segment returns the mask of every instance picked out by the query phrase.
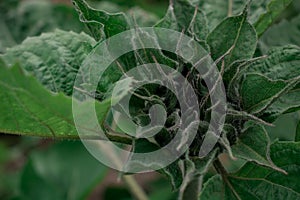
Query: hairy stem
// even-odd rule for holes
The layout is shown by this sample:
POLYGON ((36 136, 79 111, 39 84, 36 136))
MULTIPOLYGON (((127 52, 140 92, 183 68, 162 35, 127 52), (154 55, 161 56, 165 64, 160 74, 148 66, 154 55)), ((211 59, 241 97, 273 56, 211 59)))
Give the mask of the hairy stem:
POLYGON ((196 176, 198 177, 194 177, 194 179, 186 186, 185 190, 182 195, 182 200, 198 200, 199 198, 202 187, 203 180, 203 176, 196 176))
POLYGON ((238 194, 233 187, 228 179, 228 174, 226 170, 223 166, 219 159, 216 159, 213 164, 217 172, 221 175, 222 179, 224 182, 230 189, 238 200, 241 200, 240 196, 238 194))

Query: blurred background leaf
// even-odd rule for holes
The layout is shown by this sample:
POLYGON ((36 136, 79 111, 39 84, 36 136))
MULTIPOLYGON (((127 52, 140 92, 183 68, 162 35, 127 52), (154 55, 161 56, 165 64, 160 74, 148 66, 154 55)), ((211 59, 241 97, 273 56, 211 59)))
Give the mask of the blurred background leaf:
POLYGON ((67 141, 65 142, 59 142, 47 149, 42 151, 33 151, 22 172, 20 180, 20 190, 19 199, 47 199, 51 200, 56 199, 56 200, 71 199, 73 200, 78 199, 85 199, 89 194, 96 184, 100 182, 104 178, 107 168, 101 164, 89 154, 80 141, 67 141))
POLYGON ((57 28, 68 31, 71 30, 75 32, 80 32, 85 29, 82 23, 78 19, 78 15, 75 10, 71 7, 63 4, 53 4, 49 1, 45 0, 37 0, 23 1, 10 0, 6 1, 0 1, 0 27, 1 31, 0 33, 1 37, 0 42, 0 53, 3 53, 7 47, 10 47, 23 41, 26 37, 39 35, 44 32, 49 32, 54 30, 57 28))

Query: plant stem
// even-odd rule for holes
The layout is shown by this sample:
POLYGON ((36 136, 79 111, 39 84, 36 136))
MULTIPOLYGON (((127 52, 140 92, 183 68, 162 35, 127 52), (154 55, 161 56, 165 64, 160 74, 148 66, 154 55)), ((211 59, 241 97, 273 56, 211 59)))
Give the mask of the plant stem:
POLYGON ((229 17, 232 16, 233 8, 233 0, 228 0, 228 12, 227 16, 229 17))
POLYGON ((238 194, 233 187, 228 179, 228 174, 226 170, 223 166, 219 159, 216 159, 213 164, 214 164, 214 166, 217 172, 221 175, 222 179, 224 182, 230 189, 238 200, 241 200, 240 196, 238 194))
MULTIPOLYGON (((148 199, 144 191, 143 190, 132 176, 128 175, 122 175, 122 179, 127 187, 130 191, 133 196, 138 200, 146 200, 148 199)), ((106 152, 106 154, 109 158, 112 163, 114 163, 115 167, 118 169, 122 169, 123 164, 124 165, 117 154, 115 153, 114 149, 113 149, 109 146, 103 145, 105 146, 99 145, 99 149, 100 147, 101 151, 106 152)))
MULTIPOLYGON (((138 200, 148 200, 148 197, 140 186, 136 181, 133 176, 127 175, 122 175, 122 179, 130 191, 133 196, 138 200)), ((112 161, 120 168, 121 168, 123 164, 120 160, 119 157, 114 154, 114 151, 107 151, 112 161)), ((116 121, 113 121, 111 125, 112 130, 117 128, 117 124, 116 121)), ((116 116, 116 120, 118 121, 119 117, 120 116, 116 116)))
POLYGON ((198 200, 199 198, 202 187, 203 180, 203 176, 202 175, 200 176, 195 176, 185 188, 181 197, 182 199, 183 200, 198 200))
POLYGON ((144 191, 143 190, 136 181, 133 176, 127 175, 123 175, 122 178, 124 182, 127 186, 133 196, 138 200, 148 200, 148 198, 144 191))
POLYGON ((132 144, 132 140, 128 137, 123 136, 125 137, 123 137, 111 134, 109 131, 107 134, 106 132, 106 135, 109 140, 109 141, 125 144, 132 144))

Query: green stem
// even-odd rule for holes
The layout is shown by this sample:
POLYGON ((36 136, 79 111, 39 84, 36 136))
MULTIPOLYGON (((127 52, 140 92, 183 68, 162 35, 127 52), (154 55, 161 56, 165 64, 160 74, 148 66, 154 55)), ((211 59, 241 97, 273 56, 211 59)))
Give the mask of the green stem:
POLYGON ((136 181, 133 176, 127 175, 123 175, 122 178, 124 182, 130 191, 133 196, 138 200, 148 200, 148 198, 144 191, 136 181))
POLYGON ((233 0, 228 0, 228 15, 227 13, 228 17, 232 16, 233 8, 233 0))
POLYGON ((0 135, 13 135, 37 137, 40 138, 49 139, 56 140, 54 139, 61 140, 98 140, 107 141, 107 139, 110 141, 123 144, 127 144, 131 145, 132 143, 132 139, 129 137, 117 135, 112 132, 106 131, 105 134, 107 138, 103 138, 98 136, 85 136, 79 137, 79 135, 61 135, 57 136, 57 135, 52 136, 48 135, 32 133, 21 133, 9 132, 0 130, 0 135))
MULTIPOLYGON (((148 199, 145 193, 141 187, 139 185, 134 178, 135 177, 123 175, 122 178, 122 179, 129 190, 134 197, 138 200, 146 200, 148 199)), ((105 146, 99 145, 99 147, 97 148, 101 149, 102 152, 106 152, 106 154, 109 158, 109 159, 118 169, 122 169, 123 165, 123 164, 119 157, 114 150, 109 146, 103 145, 105 146)))
MULTIPOLYGON (((148 200, 148 198, 145 192, 144 191, 136 181, 133 176, 127 175, 122 175, 122 179, 127 187, 130 191, 133 196, 138 200, 148 200)), ((121 168, 123 164, 121 162, 119 158, 119 157, 114 154, 114 151, 106 151, 109 155, 110 156, 112 161, 120 168, 121 168)), ((114 121, 112 122, 111 127, 112 130, 117 128, 117 123, 115 122, 118 121, 119 116, 116 116, 116 121, 114 121)), ((131 138, 130 141, 132 142, 131 138)))
POLYGON ((216 159, 213 164, 214 164, 214 166, 217 172, 221 175, 222 179, 224 182, 230 189, 238 200, 241 200, 240 196, 238 194, 233 187, 228 179, 228 174, 226 170, 223 166, 221 162, 220 163, 219 159, 216 159))
POLYGON ((182 195, 182 200, 198 200, 199 198, 202 187, 203 180, 203 176, 196 176, 186 187, 182 195))
POLYGON ((131 145, 132 143, 132 138, 131 138, 124 133, 119 133, 113 130, 116 129, 116 125, 114 123, 113 126, 115 127, 109 127, 109 125, 105 124, 102 126, 105 131, 105 134, 106 136, 110 141, 117 142, 124 144, 128 144, 131 145))

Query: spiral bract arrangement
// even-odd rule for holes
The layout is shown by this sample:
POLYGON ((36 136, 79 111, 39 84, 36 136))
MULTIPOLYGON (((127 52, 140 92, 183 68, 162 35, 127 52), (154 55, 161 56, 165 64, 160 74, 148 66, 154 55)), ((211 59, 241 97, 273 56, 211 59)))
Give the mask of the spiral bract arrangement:
POLYGON ((213 149, 221 133, 225 119, 226 107, 226 96, 221 76, 216 65, 202 46, 192 38, 179 32, 173 30, 161 28, 136 28, 113 36, 104 41, 100 42, 86 59, 79 71, 76 78, 73 96, 73 113, 76 126, 83 143, 92 155, 104 164, 120 171, 135 173, 156 170, 167 166, 187 153, 195 156, 204 157, 213 149), (125 145, 110 141, 107 134, 122 135, 132 141, 133 150, 125 145), (111 80, 102 79, 105 73, 117 78, 112 88, 104 88, 103 83, 111 80), (97 110, 96 102, 100 100, 111 105, 109 110, 97 110), (97 112, 107 112, 107 120, 99 122, 97 117, 97 112), (145 143, 153 143, 153 148, 149 149, 143 148, 145 143), (95 135, 90 140, 86 139, 86 135, 95 135))

